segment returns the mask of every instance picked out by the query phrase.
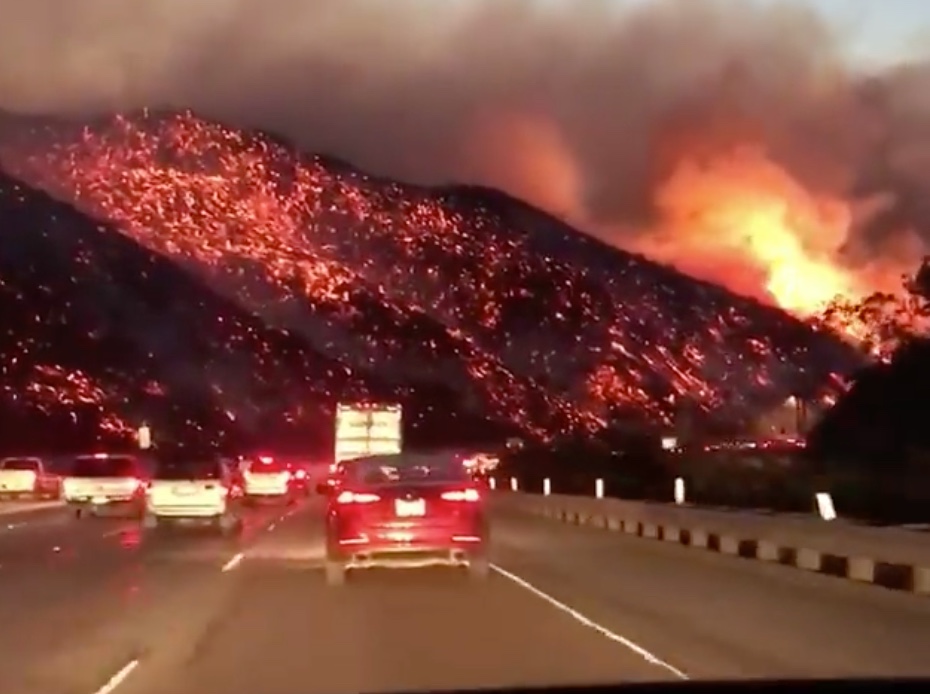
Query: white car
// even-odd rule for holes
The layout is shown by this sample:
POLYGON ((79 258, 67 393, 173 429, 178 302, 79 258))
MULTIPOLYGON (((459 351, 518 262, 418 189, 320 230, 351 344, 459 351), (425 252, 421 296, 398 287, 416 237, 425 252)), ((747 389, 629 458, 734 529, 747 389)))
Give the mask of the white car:
POLYGON ((124 511, 135 517, 140 516, 143 510, 147 479, 145 468, 135 456, 120 454, 97 453, 75 457, 70 470, 61 483, 62 497, 75 511, 75 516, 80 519, 87 511, 94 515, 114 511, 124 511))
POLYGON ((58 476, 49 471, 43 461, 36 457, 8 457, 0 461, 0 499, 40 498, 49 499, 57 499, 60 492, 60 482, 58 476))
POLYGON ((242 475, 243 479, 243 489, 246 503, 253 504, 262 501, 272 501, 292 503, 295 499, 294 482, 291 468, 286 463, 269 456, 260 456, 247 462, 242 475))
POLYGON ((227 467, 219 461, 171 461, 158 464, 147 490, 143 526, 150 530, 168 523, 209 523, 225 534, 234 532, 242 525, 236 509, 233 476, 227 467))

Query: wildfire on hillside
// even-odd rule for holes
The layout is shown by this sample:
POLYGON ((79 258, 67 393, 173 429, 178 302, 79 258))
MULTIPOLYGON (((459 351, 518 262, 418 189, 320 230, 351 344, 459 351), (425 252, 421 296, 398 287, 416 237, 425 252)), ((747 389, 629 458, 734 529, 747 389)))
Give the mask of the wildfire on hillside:
POLYGON ((58 366, 38 365, 33 367, 23 387, 14 389, 7 387, 0 387, 0 397, 46 413, 65 410, 72 412, 72 416, 77 416, 79 412, 92 413, 97 419, 99 429, 105 434, 126 437, 134 431, 114 410, 115 401, 111 394, 91 378, 77 370, 66 370, 58 366))
MULTIPOLYGON (((707 412, 744 395, 743 390, 772 388, 809 357, 809 347, 760 332, 759 319, 744 307, 690 306, 701 326, 672 317, 662 306, 664 289, 641 277, 605 279, 605 295, 586 269, 554 257, 541 257, 520 234, 503 233, 499 218, 478 209, 458 210, 431 191, 373 179, 294 152, 273 139, 208 122, 188 113, 162 117, 117 117, 105 127, 87 128, 70 136, 62 129, 40 147, 5 147, 4 163, 17 175, 116 225, 141 243, 217 279, 260 267, 264 280, 291 295, 297 286, 312 301, 347 305, 352 291, 362 285, 383 304, 436 317, 460 346, 472 376, 508 417, 530 427, 526 396, 488 343, 489 335, 513 336, 502 329, 541 277, 558 280, 542 320, 569 335, 579 348, 595 333, 607 341, 587 349, 603 360, 586 366, 584 394, 568 406, 555 394, 548 405, 565 409, 574 425, 590 428, 601 425, 606 405, 633 404, 661 422, 670 420, 674 398, 692 398, 707 412), (632 286, 638 293, 634 304, 619 305, 632 286)), ((755 149, 743 149, 711 162, 682 162, 669 177, 657 201, 666 234, 641 250, 699 276, 719 280, 721 267, 733 272, 724 284, 739 289, 740 262, 764 276, 768 300, 809 319, 836 295, 861 295, 866 289, 826 261, 828 247, 838 242, 849 216, 840 202, 814 200, 755 149), (803 226, 825 230, 822 248, 801 246, 793 232, 803 226), (707 255, 703 250, 724 247, 729 255, 707 255)), ((566 354, 559 348, 531 355, 542 371, 566 354)), ((262 305, 244 283, 237 295, 254 309, 262 305)), ((388 338, 373 334, 366 337, 377 345, 388 338)))
POLYGON ((885 259, 881 264, 854 269, 839 262, 855 218, 854 205, 837 197, 808 191, 783 168, 770 159, 762 147, 745 145, 700 157, 683 156, 657 190, 655 204, 660 221, 654 234, 644 235, 638 249, 695 276, 722 284, 734 291, 769 302, 818 327, 830 328, 878 357, 887 357, 897 344, 886 329, 892 316, 899 327, 919 329, 918 319, 903 295, 902 279, 916 268, 885 259), (863 303, 877 292, 885 293, 888 298, 880 312, 875 304, 863 311, 863 303))

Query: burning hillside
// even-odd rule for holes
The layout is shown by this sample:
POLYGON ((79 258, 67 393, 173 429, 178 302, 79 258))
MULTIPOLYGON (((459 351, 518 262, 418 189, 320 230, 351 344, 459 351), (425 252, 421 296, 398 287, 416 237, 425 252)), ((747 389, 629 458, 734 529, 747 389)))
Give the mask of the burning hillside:
MULTIPOLYGON (((0 410, 6 424, 2 444, 88 445, 98 437, 124 439, 144 420, 152 424, 158 435, 205 441, 252 435, 259 443, 291 436, 306 445, 323 443, 331 433, 331 410, 337 398, 388 397, 410 404, 413 432, 437 424, 437 404, 442 423, 461 421, 460 393, 414 380, 399 388, 373 376, 371 369, 356 369, 323 356, 298 337, 270 327, 214 293, 169 260, 137 245, 133 240, 88 219, 71 208, 0 174, 0 410)), ((406 314, 402 319, 370 300, 357 288, 346 288, 336 306, 317 301, 310 308, 318 325, 357 321, 380 336, 378 369, 389 373, 395 350, 430 341, 454 362, 456 344, 440 328, 406 314)), ((494 411, 476 391, 473 397, 485 411, 494 411)))
MULTIPOLYGON (((559 408, 576 424, 594 425, 609 412, 632 408, 655 420, 667 420, 682 401, 694 402, 702 412, 738 417, 783 400, 790 394, 835 387, 840 375, 861 363, 857 352, 779 311, 606 246, 527 205, 493 191, 465 188, 430 189, 375 179, 342 164, 302 154, 275 138, 229 128, 186 113, 122 116, 84 128, 19 122, 0 150, 5 165, 19 177, 71 201, 89 214, 111 221, 137 241, 171 257, 208 278, 215 287, 269 320, 303 335, 352 363, 362 358, 306 320, 305 301, 337 305, 363 287, 372 301, 392 308, 394 319, 417 314, 442 324, 449 335, 470 349, 468 375, 517 419, 525 420, 533 409, 558 407, 565 397, 574 405, 559 408), (551 396, 530 406, 523 379, 543 385, 551 396)), ((442 350, 395 373, 398 378, 438 364, 442 350)), ((379 328, 362 320, 355 328, 374 337, 379 328)), ((424 351, 437 346, 425 339, 424 351)))
MULTIPOLYGON (((364 390, 366 385, 337 363, 330 363, 283 334, 268 329, 164 259, 68 207, 0 174, 0 323, 2 327, 0 393, 5 422, 22 421, 24 440, 36 440, 34 428, 54 422, 56 445, 74 443, 76 436, 87 444, 98 435, 120 438, 131 434, 142 421, 148 421, 161 433, 207 438, 279 425, 308 403, 307 393, 320 394, 319 383, 364 390)), ((4 432, 4 443, 17 438, 16 427, 4 432)))

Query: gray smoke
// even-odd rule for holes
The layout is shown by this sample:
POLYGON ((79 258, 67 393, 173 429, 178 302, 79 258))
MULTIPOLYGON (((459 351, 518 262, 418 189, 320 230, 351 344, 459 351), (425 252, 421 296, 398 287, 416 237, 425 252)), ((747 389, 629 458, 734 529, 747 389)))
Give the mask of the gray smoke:
POLYGON ((851 73, 843 58, 844 40, 809 10, 790 5, 701 0, 658 0, 644 4, 594 0, 169 0, 143 3, 111 0, 0 0, 0 109, 47 112, 94 111, 151 106, 183 106, 233 122, 277 130, 313 150, 337 155, 371 171, 419 182, 469 181, 499 186, 611 237, 620 245, 634 245, 653 216, 654 190, 684 151, 697 158, 745 141, 765 144, 767 154, 814 191, 860 198, 865 211, 842 250, 842 262, 852 265, 913 252, 902 240, 909 228, 929 239, 930 135, 930 69, 922 63, 868 77, 851 73))

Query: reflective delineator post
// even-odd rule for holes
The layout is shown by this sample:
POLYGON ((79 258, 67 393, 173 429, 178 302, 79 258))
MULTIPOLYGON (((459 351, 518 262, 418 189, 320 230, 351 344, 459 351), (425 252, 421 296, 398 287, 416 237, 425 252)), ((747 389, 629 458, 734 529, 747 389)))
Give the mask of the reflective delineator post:
POLYGON ((517 478, 513 477, 511 477, 510 483, 511 491, 515 492, 518 491, 518 485, 517 478))
POLYGON ((674 482, 674 489, 673 493, 674 497, 674 502, 679 505, 684 504, 686 496, 684 479, 680 477, 677 477, 674 482))
POLYGON ((489 486, 491 490, 495 490, 496 488, 496 478, 490 476, 489 481, 489 486))
POLYGON ((150 449, 152 441, 151 436, 151 428, 146 424, 144 424, 137 429, 137 437, 138 447, 143 450, 150 449))
POLYGON ((836 520, 837 516, 831 494, 824 492, 819 492, 814 496, 819 514, 823 520, 828 521, 836 520))
POLYGON ((604 499, 604 479, 596 479, 595 484, 595 495, 597 499, 604 499))
POLYGON ((543 495, 548 497, 551 493, 551 481, 548 477, 543 480, 543 495))

